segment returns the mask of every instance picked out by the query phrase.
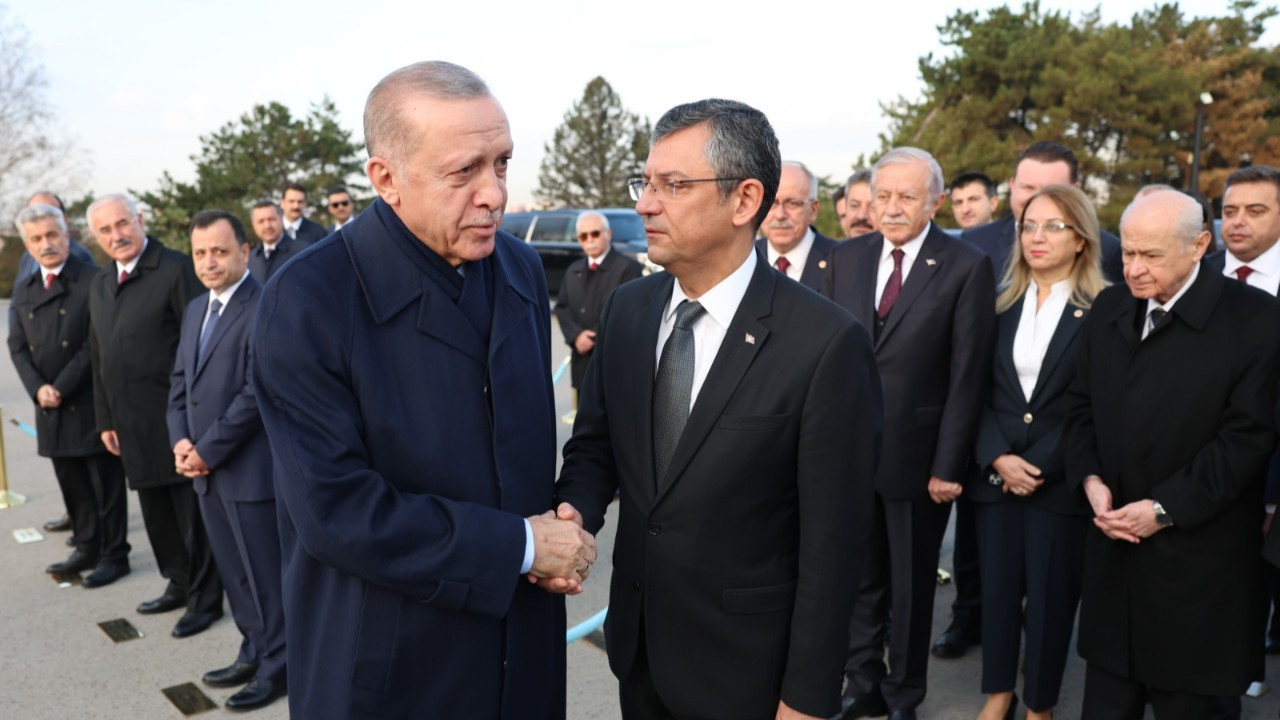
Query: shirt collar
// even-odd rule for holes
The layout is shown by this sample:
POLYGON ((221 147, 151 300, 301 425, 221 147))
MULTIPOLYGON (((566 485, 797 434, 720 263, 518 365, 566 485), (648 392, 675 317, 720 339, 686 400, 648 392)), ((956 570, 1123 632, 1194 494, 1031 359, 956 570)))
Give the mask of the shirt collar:
POLYGON ((286 236, 282 234, 283 235, 274 242, 270 243, 264 241, 262 244, 264 251, 269 252, 274 252, 280 243, 286 236))
POLYGON ((1274 277, 1280 273, 1280 240, 1249 263, 1244 263, 1228 251, 1225 255, 1224 274, 1234 275, 1238 268, 1246 265, 1261 276, 1274 277))
POLYGON ((145 235, 141 251, 131 260, 126 264, 122 264, 117 261, 116 263, 118 271, 126 272, 132 275, 139 261, 146 251, 149 240, 145 235))
POLYGON ((1199 263, 1195 263, 1191 274, 1181 287, 1170 300, 1162 305, 1153 298, 1148 299, 1147 314, 1150 315, 1152 311, 1158 308, 1166 311, 1170 311, 1176 303, 1196 281, 1199 271, 1199 263))
POLYGON ((809 227, 800 241, 790 250, 786 253, 779 253, 767 239, 765 243, 767 251, 767 258, 771 266, 775 265, 778 257, 787 257, 789 261, 794 257, 798 257, 802 255, 806 255, 814 241, 815 233, 812 227, 809 227))
POLYGON ((47 282, 47 276, 51 274, 57 275, 61 274, 66 265, 65 261, 52 269, 48 269, 43 266, 39 266, 39 275, 40 273, 42 283, 47 282))
POLYGON ((608 255, 610 251, 610 248, 606 248, 602 254, 597 257, 589 257, 589 263, 593 263, 597 265, 601 264, 608 255))
POLYGON ((303 216, 300 216, 297 220, 291 222, 285 219, 283 225, 286 231, 290 229, 294 230, 295 232, 299 229, 303 219, 303 216))
MULTIPOLYGON (((728 328, 744 296, 752 278, 757 260, 757 254, 753 251, 735 271, 697 299, 710 317, 722 328, 728 328)), ((673 284, 672 297, 664 313, 664 322, 672 322, 677 307, 688 298, 677 279, 673 284)))
POLYGON ((239 281, 228 288, 224 289, 221 293, 215 293, 210 290, 210 301, 215 299, 220 301, 222 310, 225 310, 230 300, 236 291, 245 281, 250 274, 246 271, 239 281))
MULTIPOLYGON (((931 229, 932 223, 929 223, 921 233, 911 240, 901 246, 906 259, 912 260, 918 255, 925 238, 931 229)), ((884 262, 891 257, 891 253, 896 247, 886 238, 884 238, 880 261, 884 262)))

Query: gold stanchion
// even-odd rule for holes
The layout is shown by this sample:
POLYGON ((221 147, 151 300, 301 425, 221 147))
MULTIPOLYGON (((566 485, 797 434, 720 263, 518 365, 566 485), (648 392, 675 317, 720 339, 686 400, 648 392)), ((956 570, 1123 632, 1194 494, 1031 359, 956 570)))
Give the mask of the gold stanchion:
MULTIPOLYGON (((6 509, 20 506, 26 502, 26 497, 17 493, 9 491, 8 487, 7 470, 7 463, 5 458, 3 438, 3 432, 0 430, 0 509, 6 509)), ((0 420, 2 420, 2 415, 3 411, 0 407, 0 420)), ((0 422, 0 427, 2 427, 2 422, 0 422)))

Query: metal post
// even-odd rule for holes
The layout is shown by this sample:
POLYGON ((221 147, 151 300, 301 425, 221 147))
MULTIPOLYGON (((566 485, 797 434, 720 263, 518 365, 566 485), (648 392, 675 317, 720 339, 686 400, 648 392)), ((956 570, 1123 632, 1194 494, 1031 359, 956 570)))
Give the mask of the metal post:
POLYGON ((1198 187, 1201 153, 1204 118, 1204 105, 1197 102, 1196 109, 1196 120, 1194 138, 1194 146, 1189 189, 1195 192, 1199 191, 1198 187))
POLYGON ((2 408, 0 408, 0 509, 6 509, 16 507, 25 503, 26 497, 8 490, 7 467, 4 451, 3 435, 2 408))

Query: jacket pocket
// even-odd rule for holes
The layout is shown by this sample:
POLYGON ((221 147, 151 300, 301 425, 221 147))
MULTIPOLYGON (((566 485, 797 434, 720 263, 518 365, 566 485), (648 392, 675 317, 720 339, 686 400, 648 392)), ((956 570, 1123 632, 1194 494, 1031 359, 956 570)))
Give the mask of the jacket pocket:
POLYGON ((722 591, 722 609, 726 614, 759 614, 789 610, 794 606, 797 583, 793 581, 785 584, 750 588, 728 589, 722 591))
POLYGON ((364 589, 364 596, 353 664, 352 684, 381 693, 387 692, 390 685, 392 660, 396 652, 402 595, 367 584, 364 589))
POLYGON ((722 415, 717 422, 716 428, 733 431, 763 431, 782 430, 790 421, 793 414, 785 413, 777 415, 760 415, 756 416, 738 415, 722 415))

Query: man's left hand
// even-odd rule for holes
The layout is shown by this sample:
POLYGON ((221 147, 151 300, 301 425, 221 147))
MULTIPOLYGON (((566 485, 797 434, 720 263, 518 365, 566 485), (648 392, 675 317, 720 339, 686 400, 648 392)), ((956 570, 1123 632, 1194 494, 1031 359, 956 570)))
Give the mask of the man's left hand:
POLYGON ((1152 499, 1145 499, 1130 503, 1118 509, 1103 513, 1095 518, 1095 522, 1105 531, 1110 530, 1107 534, 1118 539, 1124 539, 1134 543, 1151 536, 1162 529, 1156 519, 1152 499))
POLYGON ((178 472, 186 477, 192 478, 200 476, 205 476, 210 473, 210 469, 200 456, 196 448, 192 446, 181 462, 177 464, 176 468, 178 472))
POLYGON ((960 495, 963 491, 963 486, 958 483, 950 482, 934 476, 930 478, 928 485, 928 492, 930 497, 935 503, 941 504, 952 501, 960 495))
POLYGON ((823 720, 822 718, 805 714, 790 708, 784 701, 780 701, 776 713, 775 720, 823 720))

